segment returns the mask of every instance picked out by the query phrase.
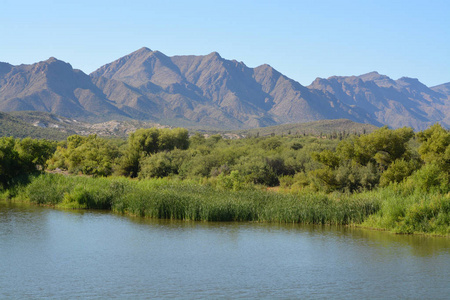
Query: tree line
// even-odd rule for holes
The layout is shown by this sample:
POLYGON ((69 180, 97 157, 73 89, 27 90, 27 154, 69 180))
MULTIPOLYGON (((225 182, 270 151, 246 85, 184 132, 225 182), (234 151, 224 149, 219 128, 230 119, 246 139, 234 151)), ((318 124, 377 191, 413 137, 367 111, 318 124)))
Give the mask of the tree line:
POLYGON ((190 136, 187 130, 182 128, 168 129, 140 129, 131 134, 126 141, 102 138, 95 135, 86 136, 72 135, 62 142, 44 140, 0 138, 0 182, 3 188, 14 183, 15 178, 47 169, 61 169, 70 173, 97 176, 123 176, 133 178, 176 178, 181 180, 190 179, 227 189, 241 189, 250 185, 279 186, 290 189, 331 192, 336 191, 352 192, 372 189, 409 180, 424 189, 435 188, 447 193, 450 177, 450 133, 438 123, 421 132, 415 134, 411 128, 390 129, 385 126, 369 134, 351 135, 341 140, 319 138, 312 136, 283 136, 255 137, 233 140, 225 139, 220 135, 204 136, 198 133, 190 136))

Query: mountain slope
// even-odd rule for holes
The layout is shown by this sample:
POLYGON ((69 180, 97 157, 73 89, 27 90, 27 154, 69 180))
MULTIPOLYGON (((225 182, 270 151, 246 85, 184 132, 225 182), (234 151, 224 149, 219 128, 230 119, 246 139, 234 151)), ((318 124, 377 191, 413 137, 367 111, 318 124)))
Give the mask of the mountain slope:
POLYGON ((31 110, 49 112, 60 115, 86 119, 92 119, 105 116, 112 117, 126 117, 126 115, 116 107, 103 95, 102 91, 93 84, 89 76, 79 70, 75 70, 67 63, 58 60, 53 58, 31 65, 10 66, 0 65, 0 111, 12 111, 31 110))
POLYGON ((59 140, 64 140, 72 134, 75 134, 75 132, 70 130, 64 129, 63 130, 54 128, 43 128, 39 126, 35 126, 25 121, 20 118, 4 113, 0 113, 0 137, 11 136, 17 138, 24 138, 28 137, 44 139, 59 140))
POLYGON ((431 87, 432 90, 439 93, 443 94, 449 97, 450 97, 450 82, 448 83, 442 84, 437 86, 431 87))

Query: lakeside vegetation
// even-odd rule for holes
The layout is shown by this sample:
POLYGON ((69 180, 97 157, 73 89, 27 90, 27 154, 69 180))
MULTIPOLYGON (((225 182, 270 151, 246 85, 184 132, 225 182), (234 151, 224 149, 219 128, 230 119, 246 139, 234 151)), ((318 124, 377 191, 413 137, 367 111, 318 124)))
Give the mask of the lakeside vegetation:
POLYGON ((19 199, 25 199, 32 203, 44 205, 52 205, 63 208, 76 208, 109 209, 119 213, 146 217, 206 221, 247 221, 304 223, 325 224, 344 224, 359 223, 366 217, 377 210, 378 205, 374 199, 366 200, 348 197, 339 197, 313 193, 306 193, 301 196, 270 192, 256 189, 248 189, 237 191, 229 191, 188 181, 177 181, 165 179, 157 179, 134 181, 123 178, 97 178, 77 176, 66 176, 58 174, 47 174, 40 176, 34 177, 28 185, 17 190, 15 197, 19 199))
POLYGON ((216 135, 206 138, 199 133, 189 137, 187 129, 141 129, 130 135, 127 141, 102 139, 94 135, 86 137, 74 135, 59 143, 41 140, 5 138, 0 139, 0 175, 2 190, 1 198, 66 208, 107 209, 119 213, 146 217, 209 221, 245 221, 351 225, 388 230, 393 232, 450 235, 450 133, 437 124, 416 134, 409 127, 393 130, 384 127, 367 134, 338 134, 325 137, 297 134, 229 140, 216 135), (44 169, 68 172, 78 176, 43 173, 44 169))

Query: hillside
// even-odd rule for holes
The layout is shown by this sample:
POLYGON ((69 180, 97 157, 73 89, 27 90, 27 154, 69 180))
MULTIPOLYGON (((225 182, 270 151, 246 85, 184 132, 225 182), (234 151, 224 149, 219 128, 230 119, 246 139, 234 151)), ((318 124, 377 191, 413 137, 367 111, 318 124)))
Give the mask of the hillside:
POLYGON ((18 111, 20 112, 0 113, 0 136, 13 136, 19 138, 29 137, 36 138, 41 138, 55 140, 64 140, 69 136, 74 134, 83 135, 96 134, 105 137, 114 137, 125 138, 132 132, 139 128, 148 128, 153 127, 162 128, 167 127, 162 125, 154 123, 131 120, 119 121, 111 121, 96 123, 81 122, 52 114, 43 112, 27 111, 18 111))
POLYGON ((48 112, 71 118, 76 118, 86 120, 92 120, 116 118, 122 119, 128 116, 111 103, 111 101, 104 96, 102 91, 93 84, 89 76, 79 70, 74 70, 70 64, 63 62, 52 57, 45 61, 29 65, 24 65, 16 66, 6 65, 0 66, 2 70, 0 73, 0 110, 5 112, 16 111, 39 111, 48 112))
POLYGON ((66 139, 70 135, 76 133, 71 130, 60 130, 52 128, 42 128, 38 126, 34 126, 27 122, 6 113, 0 113, 0 137, 11 136, 17 138, 24 138, 29 137, 43 139, 58 140, 62 140, 66 139))
POLYGON ((0 110, 7 112, 29 110, 48 112, 81 121, 140 120, 187 127, 199 126, 220 129, 254 128, 292 122, 305 122, 322 119, 347 118, 360 122, 374 123, 366 113, 356 108, 352 108, 342 103, 337 99, 320 92, 310 90, 266 65, 255 68, 248 68, 244 63, 224 59, 217 53, 201 56, 179 56, 169 57, 158 51, 143 48, 100 68, 89 76, 78 70, 74 70, 69 64, 53 58, 31 65, 13 66, 5 63, 0 74, 0 110))
MULTIPOLYGON (((23 112, 0 113, 0 136, 12 136, 18 138, 32 137, 33 138, 41 138, 55 140, 64 140, 69 136, 75 134, 84 135, 95 134, 105 137, 114 137, 125 138, 132 132, 139 128, 163 128, 168 127, 160 124, 138 121, 110 121, 98 123, 92 123, 80 122, 52 114, 41 112, 25 111, 23 112)), ((280 135, 321 135, 319 134, 328 135, 343 133, 356 134, 369 133, 378 127, 368 124, 357 123, 344 119, 336 120, 324 120, 305 123, 286 124, 246 130, 226 131, 220 131, 208 129, 188 128, 191 133, 198 131, 207 134, 220 134, 227 138, 239 138, 258 135, 265 136, 273 134, 280 135)))
POLYGON ((439 122, 448 127, 450 126, 449 118, 450 114, 448 97, 443 93, 444 87, 440 88, 431 89, 421 83, 416 79, 404 77, 397 80, 393 80, 387 76, 379 74, 375 71, 364 75, 347 77, 339 76, 334 76, 327 79, 317 78, 308 88, 322 91, 332 95, 348 105, 359 107, 369 113, 372 118, 383 124, 396 128, 407 126, 418 130, 422 130, 434 123, 439 122))
POLYGON ((274 134, 277 135, 315 135, 319 136, 320 135, 356 134, 371 133, 379 127, 369 124, 356 123, 346 119, 338 119, 336 120, 322 120, 305 123, 286 124, 268 127, 234 131, 233 133, 246 136, 250 135, 253 136, 259 135, 260 136, 265 136, 274 134))

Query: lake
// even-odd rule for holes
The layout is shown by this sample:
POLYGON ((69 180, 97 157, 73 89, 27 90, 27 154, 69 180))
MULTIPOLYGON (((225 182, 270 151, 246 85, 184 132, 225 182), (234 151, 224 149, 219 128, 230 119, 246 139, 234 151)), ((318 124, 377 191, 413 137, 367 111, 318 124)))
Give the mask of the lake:
POLYGON ((291 224, 221 223, 191 222, 134 218, 98 211, 70 211, 19 204, 0 202, 0 298, 15 299, 51 298, 56 299, 80 298, 87 299, 153 299, 157 298, 186 299, 222 299, 237 298, 254 299, 331 298, 362 299, 426 298, 439 299, 450 298, 450 238, 396 235, 384 232, 344 227, 310 226, 291 224))

